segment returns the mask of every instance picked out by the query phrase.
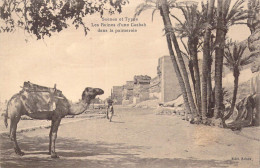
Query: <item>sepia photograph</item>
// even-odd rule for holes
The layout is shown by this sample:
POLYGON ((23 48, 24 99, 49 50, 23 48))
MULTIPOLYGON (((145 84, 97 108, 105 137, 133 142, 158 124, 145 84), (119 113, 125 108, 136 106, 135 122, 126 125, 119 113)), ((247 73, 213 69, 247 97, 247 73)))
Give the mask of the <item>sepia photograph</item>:
POLYGON ((0 168, 44 168, 48 167, 59 168, 236 168, 260 168, 260 0, 0 0, 0 168))

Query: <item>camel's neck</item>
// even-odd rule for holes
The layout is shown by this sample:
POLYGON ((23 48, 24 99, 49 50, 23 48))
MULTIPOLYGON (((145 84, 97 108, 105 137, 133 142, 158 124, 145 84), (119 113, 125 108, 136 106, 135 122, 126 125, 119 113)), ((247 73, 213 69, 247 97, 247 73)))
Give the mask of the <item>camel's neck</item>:
POLYGON ((86 111, 90 104, 90 100, 81 100, 80 102, 73 104, 70 106, 70 110, 69 114, 72 115, 77 115, 81 114, 86 111))

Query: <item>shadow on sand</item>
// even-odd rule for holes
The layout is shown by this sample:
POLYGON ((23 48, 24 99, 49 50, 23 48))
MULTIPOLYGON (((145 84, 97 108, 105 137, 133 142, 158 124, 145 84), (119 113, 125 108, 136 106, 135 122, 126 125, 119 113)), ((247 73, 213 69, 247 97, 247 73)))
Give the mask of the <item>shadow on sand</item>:
POLYGON ((113 120, 110 122, 115 123, 122 124, 126 122, 114 121, 113 120))
POLYGON ((69 168, 73 167, 78 168, 84 167, 93 168, 130 168, 134 167, 143 168, 168 168, 166 167, 177 168, 181 167, 198 168, 210 167, 223 168, 231 165, 236 166, 236 162, 230 161, 204 160, 198 160, 190 158, 186 159, 175 158, 173 159, 161 158, 163 159, 155 158, 146 158, 140 157, 140 152, 138 154, 132 151, 139 151, 145 147, 139 146, 130 146, 126 144, 107 144, 100 142, 93 144, 73 138, 58 138, 56 146, 57 151, 60 157, 59 159, 51 159, 48 153, 48 137, 37 137, 31 138, 23 135, 19 135, 20 148, 26 153, 23 157, 15 155, 9 138, 5 136, 0 136, 0 148, 1 152, 0 159, 0 164, 2 168, 23 167, 25 168, 30 167, 38 167, 69 168))

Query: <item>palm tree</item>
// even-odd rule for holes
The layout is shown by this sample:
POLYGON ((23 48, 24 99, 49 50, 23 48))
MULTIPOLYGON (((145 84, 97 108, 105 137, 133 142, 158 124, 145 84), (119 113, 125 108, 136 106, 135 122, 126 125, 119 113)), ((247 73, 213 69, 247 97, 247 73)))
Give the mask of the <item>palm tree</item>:
MULTIPOLYGON (((191 110, 187 93, 185 84, 181 73, 172 47, 170 32, 169 34, 167 27, 168 27, 166 20, 162 11, 162 8, 159 3, 159 0, 145 0, 147 1, 141 4, 136 7, 135 16, 136 16, 140 15, 143 11, 149 9, 153 9, 152 16, 152 20, 153 18, 153 16, 156 10, 159 10, 163 19, 163 22, 165 26, 166 36, 166 40, 167 42, 170 55, 175 71, 176 75, 178 79, 179 83, 182 93, 184 101, 185 109, 187 115, 187 113, 190 114, 191 112, 191 110)), ((173 0, 168 2, 168 6, 170 6, 176 1, 174 0, 173 0)))
POLYGON ((167 0, 147 0, 146 2, 141 4, 136 8, 136 12, 135 14, 136 16, 140 14, 143 11, 147 9, 154 9, 153 13, 153 15, 156 10, 159 10, 162 17, 165 28, 166 36, 170 55, 175 69, 176 75, 179 81, 180 86, 182 90, 185 106, 187 113, 191 113, 193 114, 197 113, 196 108, 191 90, 190 84, 187 71, 183 60, 181 51, 178 44, 177 39, 174 33, 169 15, 169 8, 175 7, 174 6, 175 0, 169 0, 167 3, 167 0), (180 67, 182 71, 182 75, 179 69, 179 67, 173 52, 172 47, 172 43, 173 43, 176 51, 180 67), (169 40, 172 40, 172 42, 169 42, 169 40))
MULTIPOLYGON (((243 6, 244 0, 237 0, 231 8, 230 9, 231 0, 218 0, 217 15, 217 26, 216 31, 215 52, 215 104, 214 115, 215 119, 219 118, 223 109, 222 78, 223 62, 224 52, 225 40, 227 32, 229 27, 235 24, 241 24, 240 20, 241 21, 247 19, 247 14, 245 10, 243 10, 243 6)), ((246 23, 241 23, 244 24, 246 23)))
POLYGON ((210 52, 211 50, 208 60, 208 69, 207 86, 207 108, 208 106, 207 111, 208 109, 207 113, 207 117, 213 117, 214 111, 214 99, 212 87, 212 64, 213 60, 214 46, 214 42, 215 36, 212 34, 210 38, 210 52))
POLYGON ((234 80, 234 85, 233 96, 229 113, 224 117, 224 120, 228 119, 233 113, 236 101, 237 92, 238 90, 238 86, 240 71, 241 70, 243 66, 250 64, 253 60, 251 59, 256 55, 252 54, 246 57, 243 57, 243 54, 247 46, 236 42, 232 43, 231 41, 231 43, 227 45, 224 56, 226 61, 224 64, 226 66, 233 72, 234 80))
MULTIPOLYGON (((214 33, 210 33, 207 42, 208 51, 206 52, 204 56, 207 54, 208 63, 207 64, 208 66, 207 73, 208 71, 207 80, 207 103, 204 104, 207 106, 206 112, 206 116, 210 118, 213 116, 214 100, 213 96, 212 83, 212 67, 214 48, 215 35, 214 33)), ((204 36, 206 32, 205 28, 206 26, 206 29, 210 29, 210 32, 215 29, 216 25, 216 22, 214 16, 216 16, 216 9, 214 6, 214 3, 212 4, 206 3, 205 5, 202 1, 202 7, 201 14, 203 18, 204 21, 205 19, 204 29, 203 34, 204 36), (209 11, 207 10, 211 9, 211 22, 207 22, 208 17, 207 16, 209 11), (211 5, 213 5, 213 6, 209 7, 211 5)), ((205 51, 203 47, 203 52, 205 51)))
POLYGON ((207 6, 207 24, 204 35, 203 54, 202 74, 202 119, 205 121, 207 117, 206 116, 208 107, 207 98, 209 93, 207 93, 208 89, 207 82, 208 84, 209 70, 209 64, 211 56, 211 33, 213 17, 214 8, 215 0, 210 0, 207 6))
MULTIPOLYGON (((198 61, 197 57, 198 49, 203 43, 198 40, 202 39, 205 32, 205 27, 209 26, 210 27, 214 27, 215 25, 213 18, 210 24, 207 24, 207 19, 208 9, 208 3, 206 4, 202 3, 202 7, 201 11, 197 11, 197 5, 188 6, 184 7, 179 7, 182 11, 185 18, 185 22, 181 22, 178 18, 172 15, 179 23, 175 28, 175 30, 179 35, 186 51, 187 55, 189 55, 189 66, 193 83, 197 82, 196 87, 194 86, 195 93, 197 105, 201 116, 201 87, 199 70, 198 65, 198 61), (184 37, 188 37, 188 48, 185 44, 182 39, 184 37), (193 75, 193 67, 196 75, 196 81, 193 75)), ((206 103, 208 112, 205 112, 204 119, 206 116, 212 116, 211 112, 212 106, 212 88, 211 73, 212 59, 212 55, 214 51, 213 42, 215 37, 211 33, 210 37, 209 44, 208 63, 204 65, 208 65, 207 86, 207 105, 206 103)), ((212 8, 212 12, 211 16, 215 15, 216 11, 213 4, 212 8)))
POLYGON ((183 59, 181 50, 180 50, 178 42, 172 26, 172 24, 169 15, 170 12, 169 9, 170 4, 166 1, 168 0, 161 0, 160 3, 160 9, 163 20, 165 20, 164 25, 165 23, 165 30, 167 34, 169 33, 171 37, 171 39, 175 49, 181 70, 182 70, 183 76, 184 81, 188 98, 192 114, 198 114, 196 108, 194 100, 191 89, 189 80, 188 75, 185 64, 183 59))
POLYGON ((192 6, 187 6, 183 7, 179 6, 178 8, 181 9, 185 19, 184 23, 175 16, 174 15, 170 15, 175 18, 179 23, 175 26, 174 30, 178 33, 181 39, 182 45, 183 43, 185 50, 186 48, 187 55, 189 55, 189 66, 191 77, 193 82, 196 100, 197 108, 198 112, 201 113, 201 88, 200 75, 198 61, 198 49, 200 45, 199 40, 202 35, 203 26, 205 21, 202 14, 197 9, 197 5, 190 5, 192 6), (187 47, 186 45, 183 41, 182 39, 184 38, 186 37, 188 38, 187 47))
POLYGON ((217 13, 217 26, 216 37, 216 41, 215 41, 217 45, 215 51, 215 104, 214 115, 215 119, 219 118, 221 116, 219 116, 222 110, 223 95, 222 90, 222 80, 223 60, 224 51, 225 39, 225 35, 227 31, 224 22, 224 13, 223 0, 218 0, 217 13))

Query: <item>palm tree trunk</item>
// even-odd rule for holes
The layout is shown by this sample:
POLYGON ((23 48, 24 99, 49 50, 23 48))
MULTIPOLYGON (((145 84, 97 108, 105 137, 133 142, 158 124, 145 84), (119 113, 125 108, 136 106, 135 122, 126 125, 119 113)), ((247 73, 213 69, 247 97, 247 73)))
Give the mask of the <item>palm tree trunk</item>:
POLYGON ((218 14, 217 23, 216 40, 215 59, 215 101, 214 118, 216 119, 220 117, 220 114, 222 114, 223 106, 222 80, 223 62, 224 53, 225 37, 225 31, 223 13, 223 0, 218 0, 218 14))
POLYGON ((228 114, 224 117, 224 120, 226 120, 233 114, 236 102, 237 93, 238 89, 239 74, 239 70, 238 69, 234 69, 233 75, 234 77, 234 85, 233 96, 230 110, 228 114))
POLYGON ((177 41, 177 39, 174 33, 172 31, 171 36, 171 38, 175 48, 180 66, 181 70, 182 70, 183 76, 185 83, 187 93, 191 109, 193 114, 198 114, 198 110, 197 112, 195 104, 191 89, 189 80, 188 75, 184 61, 180 50, 179 45, 177 41))
POLYGON ((195 84, 194 90, 195 94, 196 102, 197 106, 197 110, 200 115, 201 115, 201 90, 200 83, 201 85, 200 79, 200 75, 198 63, 198 57, 197 53, 198 53, 197 49, 198 43, 198 39, 197 37, 193 38, 194 39, 189 38, 188 43, 189 50, 193 65, 194 72, 195 84))
POLYGON ((204 36, 203 54, 203 58, 202 73, 202 119, 205 121, 207 117, 206 118, 207 110, 207 82, 209 69, 208 71, 208 65, 210 54, 210 42, 211 32, 210 25, 212 21, 213 17, 213 12, 215 0, 210 0, 208 9, 207 20, 208 27, 206 29, 204 36))
POLYGON ((182 94, 184 101, 185 110, 185 114, 190 114, 191 112, 191 111, 190 107, 186 90, 184 81, 181 74, 179 67, 176 60, 172 46, 170 34, 166 28, 168 27, 165 17, 164 13, 163 12, 161 7, 160 12, 164 23, 166 34, 166 38, 170 55, 173 65, 178 81, 182 92, 182 94))
POLYGON ((207 117, 211 118, 212 116, 213 118, 214 109, 213 111, 214 105, 212 98, 213 98, 212 91, 212 85, 211 74, 212 58, 212 54, 209 59, 208 66, 208 70, 207 85, 207 107, 208 105, 207 110, 208 110, 207 114, 207 117))
POLYGON ((193 85, 193 89, 195 90, 195 82, 194 69, 193 60, 189 59, 188 67, 189 67, 190 74, 193 85))
POLYGON ((163 15, 165 20, 166 26, 165 28, 166 30, 171 36, 172 43, 174 44, 175 50, 176 51, 179 63, 181 69, 183 74, 183 78, 185 83, 186 90, 189 102, 191 110, 193 114, 197 114, 197 112, 195 104, 192 93, 189 80, 187 71, 185 66, 184 61, 182 57, 182 54, 178 44, 177 39, 173 31, 172 25, 171 22, 169 15, 169 8, 167 2, 167 0, 161 0, 162 15, 163 15))

